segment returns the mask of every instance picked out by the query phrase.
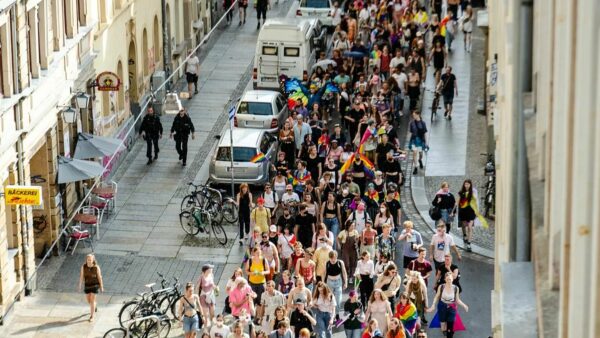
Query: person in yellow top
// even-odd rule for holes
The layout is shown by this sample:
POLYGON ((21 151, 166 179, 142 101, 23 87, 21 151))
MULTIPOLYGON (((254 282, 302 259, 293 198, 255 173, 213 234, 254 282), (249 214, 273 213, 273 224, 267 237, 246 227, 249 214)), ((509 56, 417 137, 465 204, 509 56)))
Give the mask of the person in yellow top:
POLYGON ((332 250, 332 247, 327 244, 319 246, 314 253, 313 259, 316 265, 315 272, 318 281, 324 281, 325 276, 326 272, 326 264, 329 259, 329 254, 332 250))
POLYGON ((256 293, 256 298, 254 298, 254 304, 258 313, 260 313, 261 296, 265 289, 266 277, 270 272, 269 265, 265 257, 263 256, 262 251, 258 245, 252 249, 250 258, 245 264, 245 268, 250 286, 253 292, 256 293))
POLYGON ((261 196, 257 200, 257 207, 252 210, 250 220, 252 225, 260 228, 260 233, 267 232, 268 234, 271 218, 271 213, 269 209, 264 206, 264 200, 261 196))

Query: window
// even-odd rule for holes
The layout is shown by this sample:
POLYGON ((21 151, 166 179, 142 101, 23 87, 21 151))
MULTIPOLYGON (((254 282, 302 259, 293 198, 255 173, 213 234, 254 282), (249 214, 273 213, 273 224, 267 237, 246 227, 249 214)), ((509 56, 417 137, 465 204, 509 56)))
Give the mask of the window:
POLYGON ((303 6, 303 7, 314 8, 329 8, 329 1, 327 0, 304 0, 303 2, 302 0, 303 6))
POLYGON ((100 19, 100 23, 106 23, 107 21, 107 8, 106 1, 108 0, 99 0, 99 2, 98 2, 100 7, 99 12, 100 19))
POLYGON ((27 23, 28 29, 27 33, 28 49, 27 55, 28 57, 28 63, 29 71, 33 79, 34 78, 38 78, 40 74, 40 65, 39 61, 40 55, 39 48, 40 50, 39 39, 39 32, 38 13, 37 8, 33 7, 27 14, 27 23))
POLYGON ((300 49, 296 47, 285 47, 284 50, 284 56, 289 57, 298 57, 300 49))
POLYGON ((265 55, 277 55, 277 52, 278 48, 273 46, 263 46, 262 49, 262 54, 265 55))
POLYGON ((161 62, 160 61, 160 54, 161 50, 160 45, 160 30, 158 18, 157 16, 154 17, 153 38, 154 59, 155 63, 161 62))
POLYGON ((263 116, 273 115, 271 103, 257 102, 246 102, 244 101, 240 103, 237 113, 238 114, 258 115, 263 116))
POLYGON ((59 51, 63 44, 64 40, 63 29, 60 21, 62 12, 60 6, 59 0, 52 0, 51 3, 52 30, 52 42, 54 51, 59 51))
POLYGON ((76 0, 76 9, 77 21, 78 25, 76 26, 86 26, 87 24, 86 15, 87 17, 87 4, 86 0, 76 0))
POLYGON ((144 27, 142 35, 142 45, 143 65, 143 73, 146 77, 149 73, 149 64, 151 60, 149 60, 150 56, 149 54, 148 43, 147 31, 144 27))
MULTIPOLYGON (((233 147, 233 161, 238 162, 249 162, 257 153, 255 148, 245 147, 233 147)), ((217 153, 216 161, 231 161, 230 152, 230 147, 220 147, 217 153)))
POLYGON ((63 19, 64 31, 67 38, 73 38, 77 31, 74 24, 73 7, 73 1, 69 0, 63 0, 63 12, 64 16, 63 19))
POLYGON ((278 112, 280 112, 284 109, 285 105, 283 98, 280 96, 279 95, 276 101, 277 109, 278 112))
POLYGON ((48 43, 49 35, 48 14, 49 16, 47 0, 42 0, 40 3, 38 13, 38 18, 37 22, 38 26, 38 45, 40 68, 43 69, 48 69, 48 43))
POLYGON ((267 134, 265 134, 262 139, 261 142, 260 147, 260 151, 265 155, 268 153, 271 142, 271 141, 267 134))

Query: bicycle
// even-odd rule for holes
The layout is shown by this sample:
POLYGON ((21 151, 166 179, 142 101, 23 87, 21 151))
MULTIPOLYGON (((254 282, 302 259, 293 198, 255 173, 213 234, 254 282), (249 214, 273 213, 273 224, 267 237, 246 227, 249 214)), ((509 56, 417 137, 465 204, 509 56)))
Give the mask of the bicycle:
POLYGON ((103 337, 106 338, 131 338, 135 337, 146 338, 163 338, 168 337, 171 329, 171 324, 170 320, 160 313, 154 313, 142 317, 129 320, 127 324, 129 324, 126 329, 122 327, 112 329, 106 332, 103 337))
POLYGON ((188 185, 194 189, 182 199, 180 212, 188 211, 193 207, 200 207, 208 211, 213 219, 220 223, 221 223, 223 219, 229 223, 233 223, 237 221, 239 216, 238 208, 236 202, 230 197, 223 198, 222 192, 224 191, 212 188, 206 185, 197 185, 190 182, 188 185))
POLYGON ((142 293, 135 298, 125 303, 119 312, 119 322, 122 328, 124 328, 126 323, 131 320, 145 315, 149 313, 157 313, 166 314, 170 307, 171 312, 175 318, 176 314, 174 307, 171 307, 171 302, 163 304, 165 297, 175 297, 180 294, 179 289, 179 283, 176 277, 174 278, 175 282, 174 286, 170 286, 162 274, 158 273, 159 277, 161 277, 161 285, 162 289, 154 291, 154 287, 155 283, 144 285, 152 291, 148 292, 142 293))
POLYGON ((221 245, 225 245, 227 242, 227 235, 221 223, 213 219, 210 212, 200 207, 193 206, 191 210, 185 210, 179 214, 180 223, 184 231, 190 235, 194 236, 200 232, 207 233, 211 238, 211 230, 214 235, 217 240, 221 245), (212 230, 208 229, 209 223, 212 230))

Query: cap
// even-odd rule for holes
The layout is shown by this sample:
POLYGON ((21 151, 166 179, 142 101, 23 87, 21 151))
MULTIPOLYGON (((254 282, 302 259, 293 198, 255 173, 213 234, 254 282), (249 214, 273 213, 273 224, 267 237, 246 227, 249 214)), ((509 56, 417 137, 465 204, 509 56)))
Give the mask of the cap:
POLYGON ((269 229, 271 233, 272 232, 277 232, 277 226, 273 224, 272 224, 269 229))
POLYGON ((300 298, 296 298, 294 302, 294 304, 304 304, 305 302, 305 300, 304 299, 299 297, 300 298))
POLYGON ((265 201, 264 198, 260 197, 257 199, 257 204, 262 205, 263 205, 265 201))
POLYGON ((202 267, 202 272, 204 272, 209 269, 213 269, 214 267, 214 265, 210 264, 204 264, 202 267))

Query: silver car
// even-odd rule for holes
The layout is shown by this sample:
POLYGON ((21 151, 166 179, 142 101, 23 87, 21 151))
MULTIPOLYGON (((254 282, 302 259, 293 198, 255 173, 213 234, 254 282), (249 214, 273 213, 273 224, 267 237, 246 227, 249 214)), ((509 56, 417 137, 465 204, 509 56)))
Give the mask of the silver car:
POLYGON ((245 93, 238 104, 235 119, 235 126, 239 128, 247 128, 264 129, 274 134, 283 124, 289 113, 287 103, 285 97, 280 93, 275 91, 259 90, 250 90, 245 93))
POLYGON ((276 154, 278 147, 277 138, 265 130, 242 128, 233 128, 233 168, 231 161, 230 141, 229 130, 225 130, 221 136, 216 150, 211 160, 209 170, 210 182, 216 184, 226 184, 231 183, 231 172, 233 169, 233 179, 235 184, 246 183, 254 185, 261 185, 269 181, 270 177, 271 160, 276 158, 276 154), (250 162, 254 157, 262 153, 266 159, 257 163, 250 162))

